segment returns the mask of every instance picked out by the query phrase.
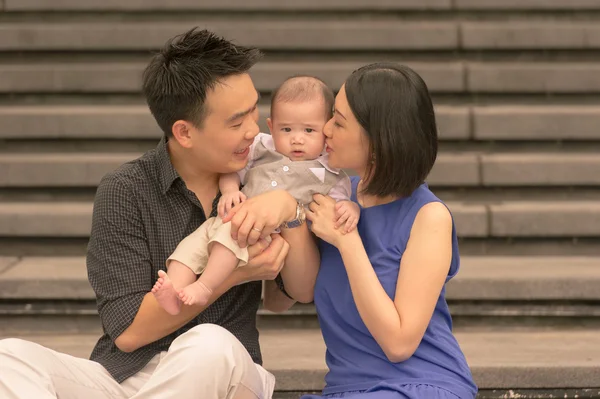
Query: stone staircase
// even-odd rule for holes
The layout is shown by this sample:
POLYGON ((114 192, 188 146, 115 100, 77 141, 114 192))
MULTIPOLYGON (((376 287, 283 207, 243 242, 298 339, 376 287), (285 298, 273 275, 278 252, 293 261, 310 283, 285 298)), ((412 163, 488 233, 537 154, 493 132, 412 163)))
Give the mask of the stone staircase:
MULTIPOLYGON (((440 131, 440 155, 428 182, 436 193, 447 202, 454 215, 461 240, 462 270, 447 290, 457 334, 481 389, 480 398, 600 398, 600 194, 600 0, 312 0, 296 1, 258 0, 0 0, 0 336, 22 336, 80 356, 87 356, 100 331, 94 298, 86 278, 84 258, 95 187, 106 172, 154 147, 161 136, 140 95, 141 73, 151 51, 160 47, 166 39, 196 25, 212 29, 240 43, 260 46, 268 55, 251 73, 262 95, 261 124, 268 114, 269 92, 287 76, 299 73, 315 74, 337 89, 354 68, 373 61, 392 60, 406 63, 423 75, 434 97, 440 131)), ((279 316, 261 310, 259 320, 266 366, 278 376, 277 398, 291 398, 323 388, 324 350, 312 305, 298 306, 279 316)))

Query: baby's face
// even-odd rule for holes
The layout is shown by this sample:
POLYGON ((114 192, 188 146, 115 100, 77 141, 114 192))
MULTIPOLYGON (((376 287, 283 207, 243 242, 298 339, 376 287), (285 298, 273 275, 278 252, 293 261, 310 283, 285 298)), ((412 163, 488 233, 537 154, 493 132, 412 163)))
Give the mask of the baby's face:
POLYGON ((273 108, 273 112, 272 119, 267 120, 273 138, 276 150, 280 153, 288 157, 293 161, 313 160, 318 158, 324 150, 325 138, 323 132, 323 128, 327 121, 323 101, 305 101, 307 102, 277 103, 273 108))

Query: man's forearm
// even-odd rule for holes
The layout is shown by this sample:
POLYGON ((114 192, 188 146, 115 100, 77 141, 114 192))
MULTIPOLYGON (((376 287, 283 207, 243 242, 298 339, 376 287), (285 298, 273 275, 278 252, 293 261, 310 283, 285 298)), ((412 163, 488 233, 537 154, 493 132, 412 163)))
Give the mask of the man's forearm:
POLYGON ((241 282, 239 275, 234 272, 227 279, 213 294, 208 304, 201 306, 190 306, 182 305, 181 312, 177 315, 170 315, 159 305, 152 293, 146 294, 132 323, 115 341, 116 346, 121 350, 125 352, 131 352, 148 344, 158 340, 170 334, 185 325, 203 311, 217 299, 231 288, 241 282))
POLYGON ((312 302, 314 295, 314 287, 319 268, 320 260, 319 252, 314 238, 308 229, 307 224, 291 229, 282 229, 282 237, 289 243, 290 247, 285 263, 281 273, 288 294, 298 301, 305 303, 312 302))

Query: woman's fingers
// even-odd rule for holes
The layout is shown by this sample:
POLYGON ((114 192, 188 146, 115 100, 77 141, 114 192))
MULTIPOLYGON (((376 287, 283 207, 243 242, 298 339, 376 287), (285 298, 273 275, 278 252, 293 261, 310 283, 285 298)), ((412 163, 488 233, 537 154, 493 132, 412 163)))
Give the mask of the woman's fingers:
POLYGON ((314 194, 313 197, 313 201, 317 204, 322 204, 326 197, 321 194, 314 194))

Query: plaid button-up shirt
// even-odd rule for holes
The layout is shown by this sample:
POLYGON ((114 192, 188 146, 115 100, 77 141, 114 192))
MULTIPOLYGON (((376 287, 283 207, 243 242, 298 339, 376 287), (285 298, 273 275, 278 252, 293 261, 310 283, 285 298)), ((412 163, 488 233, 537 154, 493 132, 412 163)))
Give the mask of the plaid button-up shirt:
MULTIPOLYGON (((233 287, 203 312, 183 328, 157 341, 130 353, 121 352, 113 342, 132 322, 138 311, 143 298, 151 289, 157 278, 158 269, 165 269, 165 261, 181 240, 200 226, 207 218, 199 200, 186 186, 172 166, 164 137, 157 147, 105 176, 100 183, 95 197, 91 235, 87 255, 87 267, 89 280, 96 294, 98 309, 104 332, 91 354, 91 359, 102 364, 117 381, 121 382, 141 370, 157 353, 167 350, 175 338, 196 325, 204 323, 214 323, 226 328, 240 340, 256 363, 262 363, 256 326, 256 315, 261 297, 261 282, 252 282, 233 287)), ((217 197, 214 201, 210 216, 216 216, 217 197)))

